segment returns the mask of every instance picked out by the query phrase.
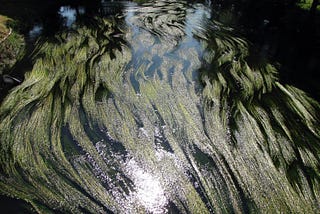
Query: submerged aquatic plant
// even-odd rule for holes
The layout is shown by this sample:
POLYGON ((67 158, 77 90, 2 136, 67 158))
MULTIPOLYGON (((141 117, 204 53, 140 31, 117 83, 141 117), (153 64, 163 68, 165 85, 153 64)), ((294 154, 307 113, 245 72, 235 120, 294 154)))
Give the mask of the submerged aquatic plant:
POLYGON ((123 17, 113 18, 95 18, 86 26, 79 26, 74 30, 57 35, 54 39, 39 44, 33 69, 26 76, 25 81, 9 94, 0 107, 0 163, 1 167, 0 193, 28 201, 37 212, 80 212, 103 213, 107 212, 126 213, 152 213, 179 212, 185 213, 274 212, 316 212, 319 205, 319 128, 319 104, 297 88, 279 83, 276 69, 266 62, 252 63, 247 42, 233 34, 232 30, 210 20, 210 11, 202 4, 190 5, 182 1, 157 1, 140 5, 128 5, 123 17))

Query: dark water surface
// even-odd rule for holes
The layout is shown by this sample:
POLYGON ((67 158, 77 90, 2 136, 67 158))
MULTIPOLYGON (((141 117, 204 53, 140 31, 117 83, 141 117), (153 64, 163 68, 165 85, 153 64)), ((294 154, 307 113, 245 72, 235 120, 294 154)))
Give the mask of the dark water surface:
POLYGON ((273 213, 281 212, 316 213, 319 208, 320 179, 319 164, 320 142, 319 103, 297 88, 279 83, 279 72, 262 54, 256 54, 239 33, 217 17, 217 13, 210 2, 198 2, 167 0, 133 2, 119 1, 114 2, 106 1, 80 5, 54 5, 48 19, 41 19, 31 28, 26 28, 26 33, 31 42, 39 38, 34 48, 32 66, 25 76, 25 80, 8 94, 0 106, 0 160, 1 166, 0 193, 7 197, 8 204, 20 203, 22 211, 25 207, 24 201, 29 204, 34 212, 91 213, 273 213))

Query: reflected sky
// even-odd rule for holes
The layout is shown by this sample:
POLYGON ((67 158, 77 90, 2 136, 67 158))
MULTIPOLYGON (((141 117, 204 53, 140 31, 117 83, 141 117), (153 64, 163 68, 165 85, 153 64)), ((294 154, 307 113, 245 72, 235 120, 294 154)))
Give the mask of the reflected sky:
MULTIPOLYGON (((168 72, 166 76, 157 70, 164 66, 167 66, 169 61, 173 59, 177 61, 183 62, 182 71, 186 71, 187 67, 194 64, 195 60, 201 60, 204 50, 198 38, 204 33, 207 21, 211 18, 211 9, 202 4, 196 4, 190 5, 186 2, 182 1, 171 1, 171 4, 164 1, 154 1, 156 2, 139 5, 131 2, 125 3, 125 22, 127 26, 126 40, 131 44, 132 52, 132 59, 130 66, 135 68, 140 67, 145 70, 143 78, 154 78, 156 73, 160 79, 166 78, 170 79, 173 74, 172 67, 167 68, 168 72)), ((139 85, 136 78, 131 78, 132 82, 137 94, 140 94, 139 89, 139 85)), ((195 73, 198 72, 194 68, 195 73)))
POLYGON ((76 20, 76 10, 72 8, 69 6, 62 6, 61 8, 60 6, 59 13, 62 18, 64 18, 64 23, 66 27, 71 27, 71 26, 76 20))
POLYGON ((43 28, 43 26, 41 25, 36 25, 29 31, 28 35, 30 39, 34 39, 40 36, 42 32, 43 28))

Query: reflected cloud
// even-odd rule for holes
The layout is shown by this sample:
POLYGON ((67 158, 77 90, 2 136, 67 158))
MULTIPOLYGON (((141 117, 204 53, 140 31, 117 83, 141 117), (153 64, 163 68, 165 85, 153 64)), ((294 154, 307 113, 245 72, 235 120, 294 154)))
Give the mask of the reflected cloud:
POLYGON ((41 34, 43 30, 43 26, 41 25, 36 25, 29 31, 28 35, 30 39, 34 39, 38 37, 40 34, 41 36, 41 34))
MULTIPOLYGON (((72 8, 69 6, 62 6, 61 8, 60 6, 59 12, 60 16, 64 18, 64 22, 65 26, 70 27, 71 27, 71 26, 76 20, 76 10, 72 8)), ((83 11, 82 9, 81 11, 83 11)))

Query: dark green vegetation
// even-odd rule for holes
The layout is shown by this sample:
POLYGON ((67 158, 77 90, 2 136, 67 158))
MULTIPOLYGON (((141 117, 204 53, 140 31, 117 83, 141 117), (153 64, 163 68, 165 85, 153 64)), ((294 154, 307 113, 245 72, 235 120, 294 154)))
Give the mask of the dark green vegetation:
POLYGON ((22 57, 24 50, 24 48, 25 44, 23 39, 22 36, 17 33, 14 28, 14 22, 8 18, 0 15, 0 72, 1 78, 3 74, 8 72, 13 65, 22 57))
POLYGON ((38 41, 33 57, 34 63, 32 70, 26 74, 24 82, 13 89, 0 106, 0 163, 1 167, 0 186, 1 194, 25 201, 33 207, 34 211, 41 213, 71 212, 76 213, 162 213, 166 212, 197 213, 316 213, 319 207, 320 179, 319 165, 320 141, 320 104, 298 88, 280 83, 278 70, 266 60, 264 55, 253 52, 247 41, 225 23, 211 18, 214 14, 208 5, 183 1, 161 1, 147 1, 143 4, 121 3, 102 7, 101 11, 123 11, 116 15, 99 13, 85 18, 80 11, 68 9, 81 17, 68 28, 60 29, 55 35, 38 41))

